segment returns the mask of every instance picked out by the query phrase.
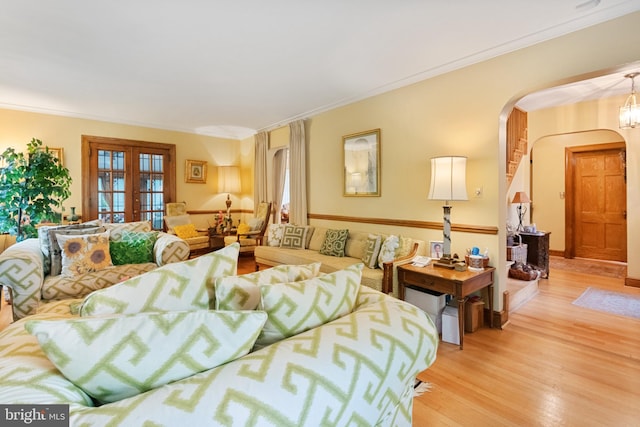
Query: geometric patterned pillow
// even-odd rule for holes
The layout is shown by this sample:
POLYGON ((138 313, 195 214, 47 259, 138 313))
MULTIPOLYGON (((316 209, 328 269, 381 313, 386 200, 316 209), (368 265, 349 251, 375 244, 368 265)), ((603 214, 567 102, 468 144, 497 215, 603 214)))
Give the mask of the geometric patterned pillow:
POLYGON ((67 235, 57 234, 57 240, 62 250, 62 268, 61 275, 69 277, 77 276, 85 273, 98 271, 113 265, 109 251, 109 232, 107 231, 102 233, 77 235, 67 235))
POLYGON ((265 312, 220 312, 201 310, 176 312, 155 313, 48 321, 44 320, 27 321, 25 328, 36 337, 45 354, 67 379, 100 402, 112 402, 127 398, 215 367, 243 356, 250 351, 266 319, 265 312))
POLYGON ((158 236, 158 232, 133 232, 128 230, 124 230, 119 240, 110 241, 110 252, 112 259, 113 265, 138 264, 154 261, 153 250, 158 236))
POLYGON ((391 235, 386 238, 381 247, 380 252, 378 258, 378 266, 383 269, 383 263, 393 261, 396 257, 396 252, 399 246, 399 239, 396 235, 391 235))
POLYGON ((345 251, 346 243, 349 233, 348 229, 333 230, 331 229, 326 232, 325 239, 320 250, 320 254, 338 257, 345 257, 345 251))
POLYGON ((148 232, 152 231, 151 221, 136 221, 138 222, 116 223, 108 223, 104 224, 105 228, 110 231, 110 240, 120 240, 122 233, 126 230, 131 231, 144 232, 148 232))
POLYGON ((369 234, 367 240, 365 253, 362 260, 368 268, 375 269, 377 266, 378 257, 381 245, 381 236, 377 235, 369 234))
POLYGON ((309 279, 315 277, 319 274, 321 262, 304 265, 281 265, 256 272, 237 276, 229 276, 216 279, 215 288, 215 302, 216 310, 255 310, 258 306, 260 302, 260 286, 270 284, 293 282, 309 279))
POLYGON ((352 312, 360 286, 362 270, 365 264, 358 263, 341 270, 303 281, 260 286, 262 300, 259 309, 267 312, 268 318, 256 343, 256 348, 262 347, 322 325, 352 312))
POLYGON ((110 287, 93 292, 86 297, 80 309, 80 316, 92 316, 110 314, 130 314, 142 312, 163 311, 198 310, 213 308, 215 278, 236 275, 239 250, 239 243, 234 243, 217 251, 186 261, 168 264, 146 273, 129 279, 110 287))
POLYGON ((307 233, 309 228, 305 226, 296 226, 287 224, 285 225, 283 234, 280 246, 284 248, 305 249, 307 238, 307 233))

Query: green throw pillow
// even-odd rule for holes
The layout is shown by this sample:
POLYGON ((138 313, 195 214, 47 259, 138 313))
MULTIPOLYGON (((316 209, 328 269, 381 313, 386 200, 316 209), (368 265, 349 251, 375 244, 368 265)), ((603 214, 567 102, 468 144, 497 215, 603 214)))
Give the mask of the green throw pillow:
POLYGON ((305 249, 307 240, 307 234, 310 227, 304 226, 298 226, 286 224, 284 230, 280 246, 284 248, 305 249))
POLYGON ((88 318, 76 318, 69 320, 34 320, 26 322, 25 328, 36 337, 44 353, 67 379, 100 402, 114 402, 205 371, 243 356, 250 351, 266 320, 266 313, 257 311, 228 312, 200 310, 196 311, 182 311, 88 318))
POLYGON ((368 268, 375 269, 377 266, 378 260, 378 256, 380 251, 382 238, 378 235, 369 234, 367 240, 365 253, 362 260, 368 268))
POLYGON ((334 230, 330 229, 326 231, 325 239, 319 252, 325 255, 340 257, 345 257, 345 252, 346 243, 349 233, 349 229, 334 230))
POLYGON ((360 286, 363 263, 358 263, 338 271, 302 281, 262 286, 260 288, 262 297, 261 308, 268 313, 268 319, 256 343, 256 347, 262 347, 319 326, 343 316, 349 313, 353 310, 360 286))
POLYGON ((158 236, 158 232, 139 232, 124 230, 121 234, 119 240, 111 241, 109 247, 113 265, 140 264, 154 261, 153 249, 158 236))

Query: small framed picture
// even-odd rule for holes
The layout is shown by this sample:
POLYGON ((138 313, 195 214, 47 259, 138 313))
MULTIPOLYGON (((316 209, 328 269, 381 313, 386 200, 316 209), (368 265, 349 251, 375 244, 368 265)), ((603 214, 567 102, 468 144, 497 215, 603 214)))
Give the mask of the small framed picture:
POLYGON ((185 171, 185 182, 190 183, 206 183, 207 175, 207 161, 190 160, 186 160, 185 171))
POLYGON ((64 166, 63 149, 63 148, 44 147, 43 150, 46 149, 53 155, 53 157, 57 158, 60 166, 64 166))
POLYGON ((443 254, 443 242, 441 241, 431 241, 429 242, 430 246, 430 257, 433 259, 438 259, 442 258, 443 254))

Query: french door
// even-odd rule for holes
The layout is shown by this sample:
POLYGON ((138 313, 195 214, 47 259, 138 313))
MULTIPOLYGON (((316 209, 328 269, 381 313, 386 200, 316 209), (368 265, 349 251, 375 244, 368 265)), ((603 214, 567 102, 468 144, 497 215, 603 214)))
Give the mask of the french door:
POLYGON ((145 220, 151 221, 153 228, 160 231, 163 227, 164 204, 175 200, 175 145, 82 135, 83 179, 83 218, 90 219, 100 218, 105 222, 118 223, 145 220))

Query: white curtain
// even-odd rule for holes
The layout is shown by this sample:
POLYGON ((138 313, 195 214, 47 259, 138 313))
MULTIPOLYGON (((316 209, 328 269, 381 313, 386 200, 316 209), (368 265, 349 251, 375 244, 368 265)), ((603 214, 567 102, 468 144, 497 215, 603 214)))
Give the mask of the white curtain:
POLYGON ((268 202, 267 177, 267 159, 268 141, 269 137, 267 132, 260 132, 255 135, 255 160, 254 183, 254 212, 257 212, 257 207, 260 202, 268 202))
POLYGON ((275 209, 275 214, 274 223, 280 223, 280 214, 282 205, 284 188, 285 186, 286 173, 287 163, 286 165, 287 157, 287 149, 279 149, 274 156, 274 196, 273 200, 275 209))
POLYGON ((306 148, 304 122, 303 120, 298 120, 289 124, 290 130, 290 198, 289 223, 303 225, 308 225, 307 212, 306 169, 306 148))

